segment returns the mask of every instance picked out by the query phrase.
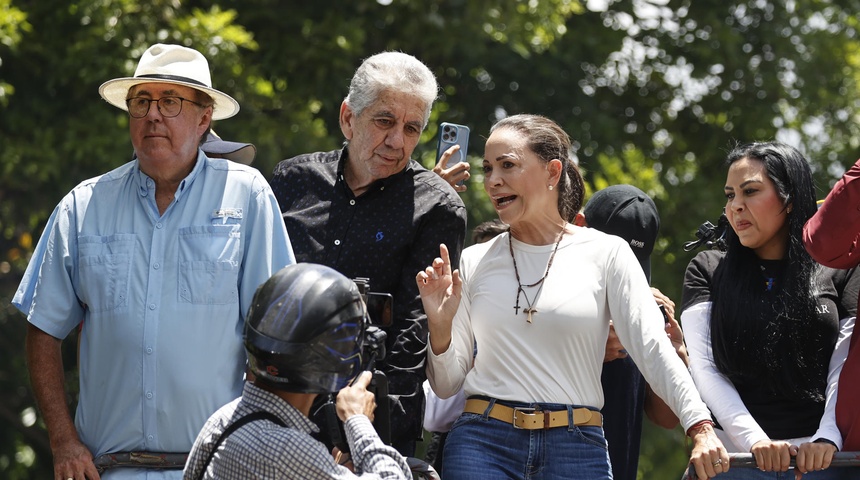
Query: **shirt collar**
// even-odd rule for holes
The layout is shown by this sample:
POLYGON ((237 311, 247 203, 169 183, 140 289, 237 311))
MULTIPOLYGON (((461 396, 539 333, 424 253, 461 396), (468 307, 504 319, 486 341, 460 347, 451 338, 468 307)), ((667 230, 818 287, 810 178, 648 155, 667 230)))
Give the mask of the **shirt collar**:
MULTIPOLYGON (((371 183, 365 191, 367 193, 374 191, 383 190, 388 186, 393 184, 413 170, 412 158, 408 159, 405 167, 399 172, 382 179, 377 180, 371 183)), ((337 181, 343 183, 346 188, 349 189, 345 182, 344 173, 346 163, 349 158, 347 146, 344 146, 341 151, 337 168, 337 181)))
MULTIPOLYGON (((205 155, 202 150, 198 149, 198 153, 194 168, 180 183, 174 195, 175 199, 180 199, 184 192, 188 190, 196 177, 198 176, 205 166, 209 159, 205 155)), ((147 196, 151 189, 154 193, 155 185, 155 181, 141 170, 139 164, 139 160, 135 157, 134 171, 138 186, 139 195, 143 197, 147 196)))
POLYGON ((243 400, 257 408, 261 408, 273 414, 285 423, 293 428, 297 428, 309 433, 317 433, 319 429, 314 422, 286 401, 277 395, 261 388, 255 385, 251 382, 246 382, 244 386, 243 395, 243 400))

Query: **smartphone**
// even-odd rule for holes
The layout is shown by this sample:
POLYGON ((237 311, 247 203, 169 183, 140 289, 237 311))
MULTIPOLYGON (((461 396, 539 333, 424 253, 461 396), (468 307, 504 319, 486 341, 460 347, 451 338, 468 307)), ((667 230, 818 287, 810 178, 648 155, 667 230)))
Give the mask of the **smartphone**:
POLYGON ((437 148, 437 155, 436 162, 438 163, 443 153, 449 148, 454 145, 459 145, 460 149, 451 156, 448 161, 449 166, 455 163, 467 161, 467 155, 469 136, 470 132, 469 127, 462 125, 444 122, 440 124, 437 148))
POLYGON ((366 303, 368 314, 372 324, 387 327, 391 326, 393 322, 393 296, 388 293, 368 292, 366 298, 366 303))
POLYGON ((659 304, 659 308, 663 317, 664 321, 664 326, 669 326, 670 322, 667 310, 663 304, 659 304))

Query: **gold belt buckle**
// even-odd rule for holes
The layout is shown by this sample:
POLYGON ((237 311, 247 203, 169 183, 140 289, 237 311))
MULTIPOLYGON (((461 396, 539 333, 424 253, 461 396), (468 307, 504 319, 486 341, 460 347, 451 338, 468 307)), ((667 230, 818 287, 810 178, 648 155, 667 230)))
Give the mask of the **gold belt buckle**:
POLYGON ((533 416, 542 413, 534 407, 513 407, 513 415, 512 424, 515 429, 535 429, 524 426, 520 426, 518 423, 518 418, 522 419, 523 422, 527 421, 525 415, 531 415, 533 416), (522 414, 523 416, 518 417, 518 414, 522 414))

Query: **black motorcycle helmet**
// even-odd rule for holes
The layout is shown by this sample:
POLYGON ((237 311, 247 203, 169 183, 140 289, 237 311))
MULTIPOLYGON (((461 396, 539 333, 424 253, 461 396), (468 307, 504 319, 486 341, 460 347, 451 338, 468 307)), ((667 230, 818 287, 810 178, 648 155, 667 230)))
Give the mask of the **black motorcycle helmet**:
POLYGON ((337 392, 363 371, 367 355, 363 354, 366 329, 369 321, 361 294, 353 281, 331 268, 316 264, 300 263, 283 268, 258 288, 247 316, 244 331, 244 342, 249 358, 250 367, 257 379, 276 389, 300 393, 326 393, 337 392))

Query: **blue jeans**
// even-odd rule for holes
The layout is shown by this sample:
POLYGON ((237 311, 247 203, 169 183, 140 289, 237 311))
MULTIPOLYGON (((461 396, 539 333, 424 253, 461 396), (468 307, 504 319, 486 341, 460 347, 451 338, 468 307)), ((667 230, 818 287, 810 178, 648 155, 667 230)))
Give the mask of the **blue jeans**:
MULTIPOLYGON (((490 418, 485 414, 463 413, 453 425, 444 447, 444 480, 475 480, 523 479, 532 480, 555 479, 588 480, 612 480, 607 445, 601 426, 578 426, 560 427, 543 430, 531 430, 515 429, 511 424, 490 418)), ((513 407, 539 407, 543 410, 567 410, 571 421, 573 406, 554 404, 532 404, 501 401, 499 403, 513 407)), ((490 398, 490 408, 498 401, 490 398)))

